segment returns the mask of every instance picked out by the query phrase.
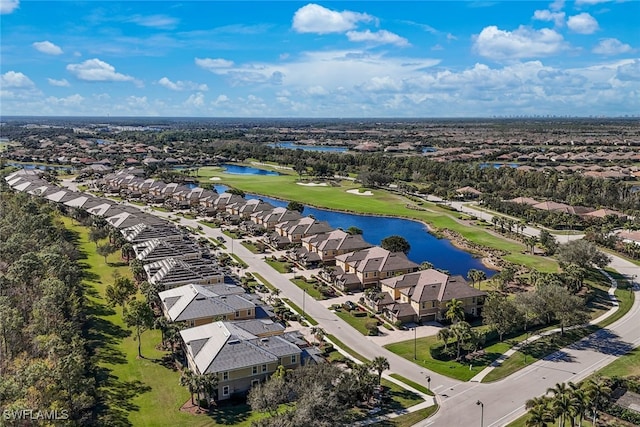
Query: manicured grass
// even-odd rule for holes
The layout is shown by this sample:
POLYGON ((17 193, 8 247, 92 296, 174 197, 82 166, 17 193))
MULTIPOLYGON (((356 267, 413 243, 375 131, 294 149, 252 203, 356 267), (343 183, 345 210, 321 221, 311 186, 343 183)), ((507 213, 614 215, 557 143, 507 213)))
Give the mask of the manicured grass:
MULTIPOLYGON (((303 310, 298 306, 290 300, 286 298, 282 298, 282 299, 285 303, 291 307, 298 313, 302 316, 303 314, 303 310)), ((305 312, 304 315, 305 320, 314 326, 318 325, 318 322, 310 316, 305 312)))
MULTIPOLYGON (((528 344, 525 349, 516 352, 502 363, 502 365, 494 369, 484 378, 482 382, 490 382, 502 379, 533 363, 565 346, 570 344, 599 329, 608 326, 621 318, 630 310, 633 305, 635 295, 624 288, 618 288, 615 293, 617 299, 619 303, 619 308, 613 315, 594 326, 582 330, 565 332, 565 337, 559 337, 559 334, 554 334, 558 337, 552 340, 550 337, 543 338, 533 343, 528 344), (525 352, 528 354, 525 359, 525 352)), ((607 272, 612 275, 623 287, 626 286, 626 282, 622 283, 624 277, 613 270, 607 272)), ((551 326, 546 329, 554 327, 551 326)))
POLYGON ((333 343, 338 347, 350 355, 354 358, 364 363, 368 363, 369 361, 368 359, 356 352, 346 345, 336 337, 333 335, 329 334, 325 336, 333 343))
POLYGON ((429 350, 431 346, 439 343, 435 336, 417 338, 415 349, 416 359, 414 359, 414 340, 408 340, 396 343, 385 345, 386 348, 396 354, 425 368, 449 377, 464 381, 468 381, 481 371, 511 346, 506 343, 498 343, 488 347, 485 350, 485 354, 471 363, 461 363, 454 360, 448 361, 444 361, 433 359, 429 350))
POLYGON ((100 394, 104 396, 109 413, 117 420, 128 420, 132 425, 149 426, 165 425, 186 426, 207 426, 216 425, 213 421, 205 416, 194 416, 178 410, 191 397, 185 388, 178 385, 180 373, 165 366, 163 360, 168 353, 154 348, 160 343, 160 332, 155 330, 143 332, 141 342, 143 359, 137 359, 137 344, 130 329, 125 326, 122 320, 122 311, 120 307, 113 309, 106 304, 104 296, 106 286, 114 281, 115 271, 123 277, 131 277, 130 269, 121 263, 118 254, 113 254, 108 257, 109 264, 105 264, 104 258, 95 253, 95 245, 88 240, 88 229, 74 224, 67 218, 63 218, 66 228, 78 235, 79 250, 87 257, 81 262, 85 263, 87 277, 85 281, 88 295, 88 304, 93 317, 89 322, 89 335, 95 350, 100 379, 98 387, 100 394))
POLYGON ((434 393, 427 388, 422 385, 415 382, 400 375, 395 373, 391 373, 390 376, 398 380, 419 391, 425 394, 432 396, 434 396, 434 393))
POLYGON ((285 261, 285 262, 274 260, 270 258, 265 258, 265 262, 277 271, 282 274, 291 272, 290 269, 291 264, 290 263, 285 261))
POLYGON ((461 224, 454 219, 458 214, 429 202, 423 202, 424 212, 407 208, 406 204, 414 204, 409 199, 382 189, 375 189, 372 196, 358 196, 345 192, 350 189, 360 188, 359 184, 346 180, 339 183, 339 187, 325 186, 308 187, 297 185, 298 178, 295 174, 275 176, 269 176, 259 180, 249 175, 245 176, 226 174, 216 170, 215 175, 221 177, 221 182, 249 193, 261 194, 280 199, 300 202, 314 206, 350 212, 384 215, 409 218, 423 221, 437 228, 446 228, 458 232, 470 241, 492 248, 511 252, 505 258, 510 261, 544 271, 557 271, 557 263, 551 259, 523 254, 526 250, 524 245, 497 237, 480 228, 461 224))
POLYGON ((390 399, 383 403, 381 408, 383 413, 393 412, 398 410, 405 409, 423 402, 424 401, 419 395, 383 378, 382 377, 380 385, 386 388, 385 392, 390 399))
POLYGON ((265 286, 271 291, 273 292, 276 288, 268 281, 262 276, 258 273, 256 272, 252 272, 253 276, 256 278, 265 286))
POLYGON ((564 347, 573 343, 600 329, 596 326, 588 326, 590 327, 566 331, 562 337, 559 333, 543 337, 533 342, 529 343, 522 349, 516 352, 499 366, 494 369, 484 378, 482 382, 490 382, 502 379, 564 347))
POLYGON ((311 283, 307 283, 304 279, 291 279, 290 281, 300 288, 300 289, 305 290, 308 295, 317 300, 323 300, 327 298, 316 288, 311 283))
POLYGON ((219 228, 219 224, 218 226, 216 223, 204 220, 200 220, 197 222, 205 226, 212 228, 219 228))
POLYGON ((162 206, 152 206, 151 208, 154 210, 161 212, 169 213, 174 212, 170 209, 166 208, 162 206))
POLYGON ((376 424, 377 426, 382 427, 390 426, 397 427, 410 427, 429 417, 435 413, 438 409, 438 405, 435 405, 425 408, 406 414, 397 417, 390 420, 386 420, 376 424))
POLYGON ((230 254, 231 257, 243 268, 248 268, 248 264, 243 261, 240 257, 235 254, 230 254))
POLYGON ((357 317, 352 314, 352 312, 345 311, 341 309, 342 310, 336 310, 335 314, 347 323, 352 327, 357 330, 364 335, 367 336, 369 335, 368 330, 365 325, 368 322, 377 320, 372 318, 367 317, 366 312, 360 312, 366 314, 362 317, 357 317))
POLYGON ((635 348, 635 349, 608 365, 599 371, 598 374, 607 377, 621 377, 640 376, 640 348, 635 348))
POLYGON ((246 248, 253 253, 261 253, 261 252, 258 248, 253 242, 249 241, 242 241, 241 244, 246 248))

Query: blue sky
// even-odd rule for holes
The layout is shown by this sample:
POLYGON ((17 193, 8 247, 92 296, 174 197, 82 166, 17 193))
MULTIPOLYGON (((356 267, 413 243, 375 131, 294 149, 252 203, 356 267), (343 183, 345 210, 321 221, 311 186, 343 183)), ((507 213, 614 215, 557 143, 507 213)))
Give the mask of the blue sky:
POLYGON ((516 1, 358 1, 352 2, 224 1, 38 1, 0 0, 1 55, 0 60, 0 111, 1 115, 259 117, 481 117, 526 115, 615 116, 640 115, 640 1, 589 0, 542 2, 516 1))

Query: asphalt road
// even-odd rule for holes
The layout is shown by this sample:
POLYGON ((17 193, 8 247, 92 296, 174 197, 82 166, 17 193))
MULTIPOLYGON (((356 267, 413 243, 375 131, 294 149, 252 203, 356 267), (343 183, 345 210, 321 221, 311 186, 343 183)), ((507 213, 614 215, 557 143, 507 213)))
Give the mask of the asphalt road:
MULTIPOLYGON (((234 240, 232 245, 229 237, 224 235, 228 247, 249 265, 248 271, 256 272, 282 291, 282 295, 287 297, 317 321, 326 332, 335 336, 352 349, 370 360, 377 356, 385 356, 389 361, 392 371, 427 387, 427 375, 431 378, 431 388, 436 394, 441 408, 434 416, 415 425, 419 426, 466 427, 475 426, 502 427, 525 413, 524 402, 530 398, 544 394, 548 388, 558 383, 570 381, 578 382, 640 344, 640 294, 637 290, 634 306, 626 316, 608 327, 586 338, 539 361, 503 380, 489 384, 462 382, 429 371, 376 345, 309 296, 305 296, 299 288, 264 262, 262 254, 253 254, 241 245, 239 240, 234 240)), ((611 267, 629 277, 640 276, 640 268, 618 257, 612 257, 611 267)), ((490 220, 490 215, 466 206, 460 206, 467 212, 490 220)), ((219 229, 203 228, 207 237, 223 236, 219 229)), ((198 227, 197 221, 182 218, 180 224, 198 227)), ((169 214, 151 210, 153 214, 165 217, 169 214)), ((537 230, 531 227, 525 231, 535 236, 537 230)))

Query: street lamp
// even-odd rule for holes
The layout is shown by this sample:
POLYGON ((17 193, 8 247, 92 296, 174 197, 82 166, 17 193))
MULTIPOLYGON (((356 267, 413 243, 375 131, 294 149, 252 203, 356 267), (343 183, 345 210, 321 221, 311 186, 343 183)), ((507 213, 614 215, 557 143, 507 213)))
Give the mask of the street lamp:
POLYGON ((304 320, 306 318, 305 313, 305 303, 306 289, 303 289, 303 297, 302 312, 302 316, 304 320))
POLYGON ((483 427, 483 419, 484 405, 482 401, 478 400, 477 399, 476 405, 482 406, 481 407, 481 422, 480 427, 483 427))
POLYGON ((431 377, 429 376, 427 376, 426 380, 427 378, 428 387, 426 388, 430 391, 431 390, 430 385, 431 381, 431 377))
POLYGON ((417 360, 417 327, 415 327, 413 328, 414 334, 414 360, 417 360))

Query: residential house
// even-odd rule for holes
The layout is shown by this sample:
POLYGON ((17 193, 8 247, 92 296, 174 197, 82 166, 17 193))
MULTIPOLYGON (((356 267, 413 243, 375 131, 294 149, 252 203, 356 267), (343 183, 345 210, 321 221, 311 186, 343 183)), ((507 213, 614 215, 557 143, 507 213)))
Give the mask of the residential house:
POLYGON ((401 252, 391 252, 378 246, 374 246, 363 250, 348 253, 336 256, 336 269, 334 275, 334 284, 340 289, 344 291, 348 291, 376 286, 381 280, 399 275, 413 272, 418 270, 419 265, 409 260, 405 254, 401 252))
POLYGON ((190 284, 198 284, 203 285, 216 284, 220 284, 224 282, 224 276, 218 265, 207 259, 184 260, 172 258, 168 258, 163 260, 143 265, 150 284, 159 285, 165 289, 169 289, 183 285, 190 284))
POLYGON ((393 322, 409 322, 438 321, 443 320, 447 309, 447 303, 455 298, 463 303, 465 313, 474 317, 480 315, 486 293, 470 286, 461 275, 451 276, 433 269, 429 269, 382 280, 380 282, 382 294, 387 294, 391 298, 381 298, 394 301, 386 305, 383 310, 388 318, 393 322))
POLYGON ((338 229, 327 232, 313 235, 302 238, 302 247, 309 253, 315 253, 323 263, 335 263, 335 256, 347 253, 357 251, 371 247, 372 245, 364 240, 361 235, 352 235, 338 229))
POLYGON ((233 395, 246 394, 251 387, 268 380, 280 365, 287 369, 299 368, 302 352, 300 348, 281 336, 259 337, 243 329, 240 324, 218 321, 180 331, 184 344, 184 349, 189 368, 196 374, 211 373, 217 375, 218 384, 215 396, 216 401, 228 399, 233 395))
POLYGON ((334 229, 325 221, 318 221, 311 217, 306 217, 296 220, 283 222, 275 226, 275 233, 280 236, 286 237, 291 243, 299 243, 305 237, 321 233, 329 232, 334 229))
POLYGON ((190 327, 198 326, 218 320, 238 320, 253 319, 256 314, 256 307, 254 303, 243 297, 244 289, 238 286, 216 285, 210 286, 190 284, 159 292, 159 296, 163 313, 170 320, 174 322, 186 322, 190 327), (223 293, 217 293, 215 288, 221 289, 223 293))

